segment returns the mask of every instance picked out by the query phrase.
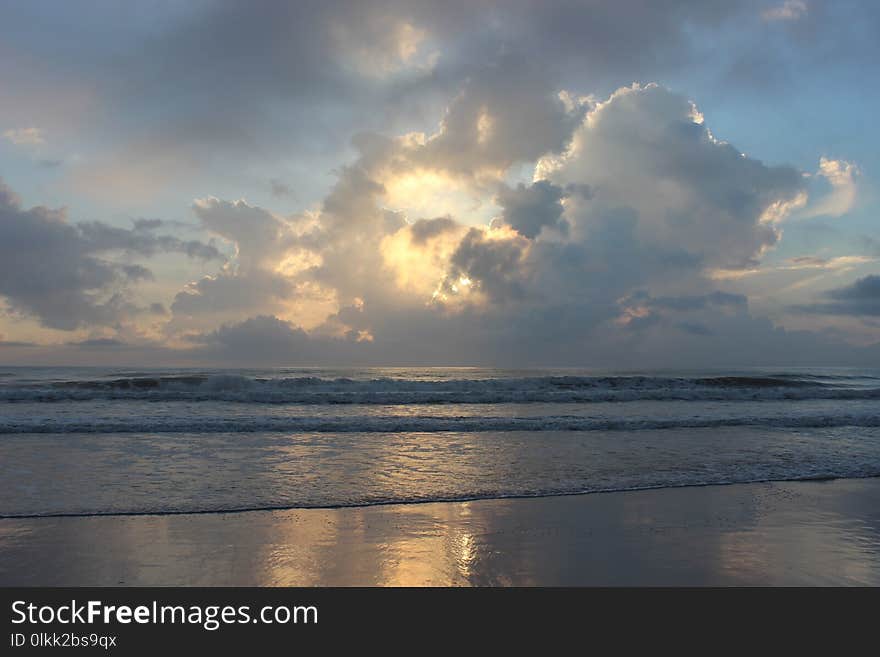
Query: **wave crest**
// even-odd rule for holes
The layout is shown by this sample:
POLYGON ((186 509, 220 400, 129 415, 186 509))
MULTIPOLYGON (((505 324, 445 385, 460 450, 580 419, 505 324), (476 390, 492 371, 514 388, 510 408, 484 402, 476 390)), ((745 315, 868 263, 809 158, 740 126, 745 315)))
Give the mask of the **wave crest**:
POLYGON ((821 414, 788 417, 768 416, 612 419, 600 419, 578 416, 504 417, 443 416, 363 417, 254 417, 250 418, 228 417, 193 418, 188 417, 113 419, 34 419, 0 423, 0 434, 186 433, 243 433, 266 432, 323 433, 388 433, 554 431, 639 431, 747 426, 775 428, 880 427, 880 415, 868 412, 833 415, 821 414))
POLYGON ((799 375, 694 377, 613 376, 547 376, 471 379, 414 379, 385 377, 368 379, 330 378, 307 376, 281 378, 253 377, 236 374, 190 374, 159 376, 135 376, 107 379, 91 379, 30 383, 11 382, 0 386, 0 402, 51 402, 129 399, 153 401, 221 401, 251 403, 334 404, 403 404, 568 402, 577 403, 647 400, 742 401, 821 399, 880 399, 880 380, 867 377, 822 377, 799 375))

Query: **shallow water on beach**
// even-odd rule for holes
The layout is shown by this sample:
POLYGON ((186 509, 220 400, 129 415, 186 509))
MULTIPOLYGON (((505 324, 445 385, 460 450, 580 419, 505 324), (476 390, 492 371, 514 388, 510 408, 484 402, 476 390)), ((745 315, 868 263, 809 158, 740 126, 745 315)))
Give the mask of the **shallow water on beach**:
POLYGON ((0 372, 0 516, 129 513, 172 513, 294 507, 323 507, 527 496, 755 481, 880 476, 880 371, 840 369, 782 371, 621 373, 566 370, 522 371, 465 368, 216 370, 107 370, 83 368, 3 368, 0 372))

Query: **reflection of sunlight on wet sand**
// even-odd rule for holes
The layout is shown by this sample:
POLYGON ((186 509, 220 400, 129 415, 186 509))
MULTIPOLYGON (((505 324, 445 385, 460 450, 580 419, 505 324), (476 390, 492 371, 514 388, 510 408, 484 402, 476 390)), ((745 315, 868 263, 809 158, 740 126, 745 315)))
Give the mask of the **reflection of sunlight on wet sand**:
POLYGON ((421 523, 421 530, 382 545, 382 552, 387 555, 383 560, 382 569, 376 584, 396 586, 447 585, 466 584, 470 581, 472 564, 475 554, 474 537, 469 533, 467 520, 470 515, 470 505, 465 503, 460 505, 439 507, 421 523))
POLYGON ((314 586, 320 583, 324 566, 321 560, 320 547, 335 544, 337 536, 335 517, 320 517, 307 515, 296 517, 295 521, 278 525, 267 543, 257 547, 257 553, 251 563, 254 569, 252 575, 257 586, 314 586))
POLYGON ((399 586, 442 585, 581 585, 880 584, 880 479, 809 483, 782 483, 654 490, 597 495, 327 509, 160 516, 123 516, 0 520, 0 585, 376 585, 399 586))
POLYGON ((425 506, 399 506, 390 518, 377 517, 368 510, 353 509, 344 514, 291 512, 291 521, 274 525, 262 554, 253 560, 260 570, 255 574, 260 585, 311 585, 328 582, 353 585, 411 586, 465 584, 469 582, 474 554, 474 539, 468 532, 469 504, 435 505, 427 513, 425 506))

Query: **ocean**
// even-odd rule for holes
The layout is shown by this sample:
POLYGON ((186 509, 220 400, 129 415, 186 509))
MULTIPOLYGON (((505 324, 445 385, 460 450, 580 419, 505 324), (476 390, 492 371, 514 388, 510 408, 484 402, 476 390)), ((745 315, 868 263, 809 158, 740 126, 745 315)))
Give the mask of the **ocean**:
POLYGON ((847 369, 752 370, 717 372, 608 372, 581 370, 512 370, 477 368, 354 368, 200 369, 40 368, 1 367, 0 372, 0 517, 209 512, 306 507, 329 507, 551 495, 745 482, 880 476, 880 371, 847 369))

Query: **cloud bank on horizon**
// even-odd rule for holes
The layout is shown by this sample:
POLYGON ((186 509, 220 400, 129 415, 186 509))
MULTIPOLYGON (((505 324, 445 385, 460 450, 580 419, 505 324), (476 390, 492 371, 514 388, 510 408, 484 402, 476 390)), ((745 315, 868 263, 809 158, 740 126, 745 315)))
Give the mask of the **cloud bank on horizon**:
POLYGON ((880 11, 872 3, 807 1, 450 2, 380 1, 167 3, 129 13, 102 1, 65 6, 12 2, 0 9, 0 249, 0 362, 18 363, 591 365, 605 367, 880 364, 880 246, 872 176, 878 148, 866 118, 877 108, 877 90, 851 87, 859 66, 880 59, 880 11))

